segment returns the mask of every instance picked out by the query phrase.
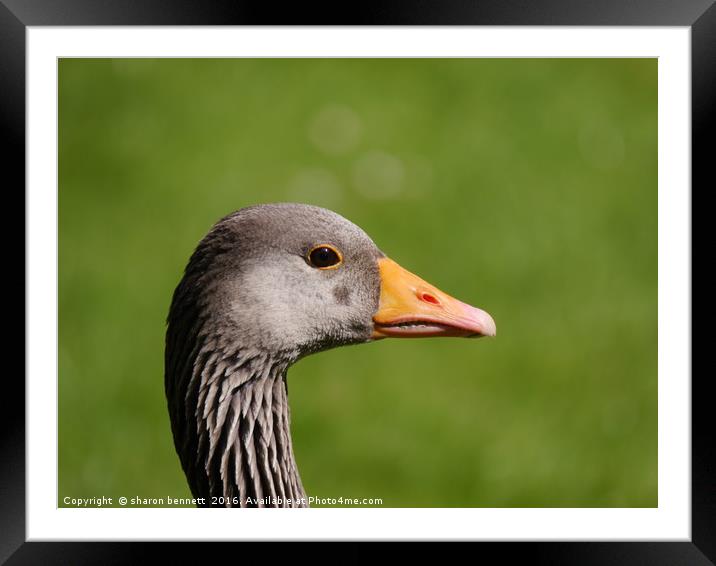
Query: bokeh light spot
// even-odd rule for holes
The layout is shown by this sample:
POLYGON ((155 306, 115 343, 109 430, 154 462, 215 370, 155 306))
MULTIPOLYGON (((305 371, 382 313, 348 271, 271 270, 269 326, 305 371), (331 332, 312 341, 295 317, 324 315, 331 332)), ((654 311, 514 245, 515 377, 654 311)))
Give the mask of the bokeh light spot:
POLYGON ((355 163, 352 170, 352 178, 353 184, 359 193, 366 198, 379 200, 397 197, 402 192, 405 173, 402 160, 395 156, 381 151, 371 151, 358 159, 355 163))
POLYGON ((321 108, 311 121, 308 131, 308 136, 311 142, 322 152, 329 155, 336 155, 345 153, 355 148, 359 141, 363 130, 361 118, 349 106, 333 104, 321 108))

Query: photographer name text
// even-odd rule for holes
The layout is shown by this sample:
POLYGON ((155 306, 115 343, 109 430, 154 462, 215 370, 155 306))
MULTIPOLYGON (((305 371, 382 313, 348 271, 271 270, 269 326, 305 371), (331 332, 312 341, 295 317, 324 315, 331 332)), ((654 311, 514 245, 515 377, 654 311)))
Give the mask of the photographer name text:
POLYGON ((242 505, 252 507, 258 506, 269 507, 278 506, 285 507, 313 505, 382 505, 384 501, 380 498, 315 497, 296 499, 277 497, 252 498, 247 496, 243 501, 237 497, 230 498, 222 497, 212 497, 210 501, 205 498, 160 497, 150 498, 137 496, 129 497, 75 497, 65 496, 62 501, 64 506, 73 507, 92 507, 96 508, 120 506, 131 506, 138 507, 159 506, 238 507, 242 505))

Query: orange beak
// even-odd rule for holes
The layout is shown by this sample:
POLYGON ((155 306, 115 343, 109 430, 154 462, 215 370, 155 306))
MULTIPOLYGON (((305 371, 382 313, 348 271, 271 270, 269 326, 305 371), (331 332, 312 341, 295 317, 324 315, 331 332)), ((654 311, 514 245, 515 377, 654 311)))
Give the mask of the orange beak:
POLYGON ((383 258, 378 261, 381 283, 379 308, 373 318, 374 324, 373 338, 396 337, 408 338, 415 337, 450 336, 465 337, 496 336, 496 324, 487 312, 463 303, 441 291, 403 268, 395 262, 387 258, 383 258))

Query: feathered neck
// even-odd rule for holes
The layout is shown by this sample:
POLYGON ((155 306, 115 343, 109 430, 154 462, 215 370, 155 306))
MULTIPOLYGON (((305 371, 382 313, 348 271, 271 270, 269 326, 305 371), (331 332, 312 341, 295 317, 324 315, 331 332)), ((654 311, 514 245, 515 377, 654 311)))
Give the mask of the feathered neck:
POLYGON ((220 339, 203 339, 200 346, 194 348, 190 357, 183 365, 188 369, 185 380, 172 380, 173 386, 167 380, 167 392, 175 444, 194 497, 205 499, 204 506, 257 507, 308 507, 307 498, 299 476, 292 448, 286 380, 287 361, 277 361, 265 352, 247 352, 224 353, 226 343, 220 339))

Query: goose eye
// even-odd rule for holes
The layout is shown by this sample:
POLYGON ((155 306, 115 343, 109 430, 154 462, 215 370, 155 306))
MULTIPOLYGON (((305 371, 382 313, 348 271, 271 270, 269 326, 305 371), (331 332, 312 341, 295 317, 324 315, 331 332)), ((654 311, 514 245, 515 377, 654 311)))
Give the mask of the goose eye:
POLYGON ((321 269, 330 269, 337 268, 343 261, 341 253, 331 245, 322 244, 312 248, 309 252, 307 258, 309 263, 314 267, 321 269))

